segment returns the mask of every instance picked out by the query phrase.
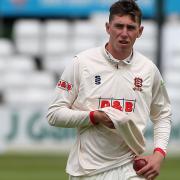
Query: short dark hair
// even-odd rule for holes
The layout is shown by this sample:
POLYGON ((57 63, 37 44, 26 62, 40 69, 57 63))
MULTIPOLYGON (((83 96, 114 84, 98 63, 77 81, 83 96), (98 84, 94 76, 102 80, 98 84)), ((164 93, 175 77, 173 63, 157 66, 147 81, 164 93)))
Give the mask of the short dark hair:
POLYGON ((141 24, 142 13, 141 10, 135 1, 136 0, 120 0, 111 5, 110 9, 109 10, 110 14, 109 15, 109 23, 112 20, 114 15, 118 15, 121 16, 126 15, 130 15, 135 22, 137 17, 138 21, 138 23, 141 24))

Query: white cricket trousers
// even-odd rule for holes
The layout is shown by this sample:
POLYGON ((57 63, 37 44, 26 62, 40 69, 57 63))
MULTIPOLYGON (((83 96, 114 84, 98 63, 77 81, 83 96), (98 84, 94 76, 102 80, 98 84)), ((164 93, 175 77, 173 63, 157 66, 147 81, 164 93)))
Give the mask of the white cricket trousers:
POLYGON ((106 171, 102 173, 100 173, 96 175, 90 176, 78 176, 80 177, 69 176, 69 180, 145 180, 145 178, 141 177, 139 177, 136 173, 133 168, 132 162, 131 162, 129 163, 128 163, 119 167, 106 171))

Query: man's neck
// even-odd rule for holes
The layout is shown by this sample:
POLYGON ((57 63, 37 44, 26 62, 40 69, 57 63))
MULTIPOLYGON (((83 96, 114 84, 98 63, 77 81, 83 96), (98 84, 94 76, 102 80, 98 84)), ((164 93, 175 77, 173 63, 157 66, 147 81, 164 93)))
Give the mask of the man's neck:
POLYGON ((132 50, 131 50, 127 49, 129 50, 125 49, 121 49, 117 51, 115 50, 110 46, 109 45, 108 43, 105 47, 108 52, 116 59, 121 60, 123 60, 130 56, 130 55, 132 52, 132 50))

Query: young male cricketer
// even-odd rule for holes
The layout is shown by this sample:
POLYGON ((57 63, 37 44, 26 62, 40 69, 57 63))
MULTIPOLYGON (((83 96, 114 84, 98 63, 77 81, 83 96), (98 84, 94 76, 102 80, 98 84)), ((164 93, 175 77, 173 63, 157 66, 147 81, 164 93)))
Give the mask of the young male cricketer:
POLYGON ((66 68, 57 85, 54 99, 48 110, 47 118, 50 125, 60 127, 73 128, 77 128, 77 140, 70 153, 66 170, 69 175, 69 180, 124 180, 155 179, 159 174, 161 165, 166 154, 166 150, 169 139, 171 126, 171 109, 169 100, 162 78, 158 69, 149 59, 133 49, 136 39, 140 37, 143 31, 141 24, 141 11, 135 1, 131 0, 121 0, 114 3, 110 8, 109 22, 106 25, 106 30, 109 35, 109 41, 103 46, 90 49, 80 53, 74 57, 73 63, 66 68), (116 128, 113 122, 113 118, 120 122, 125 116, 132 119, 139 130, 143 135, 148 121, 149 117, 153 123, 154 137, 154 151, 152 154, 145 156, 141 154, 136 156, 132 147, 128 146, 122 137, 114 131, 116 128), (134 157, 136 159, 143 158, 149 163, 136 173, 132 166, 134 157))

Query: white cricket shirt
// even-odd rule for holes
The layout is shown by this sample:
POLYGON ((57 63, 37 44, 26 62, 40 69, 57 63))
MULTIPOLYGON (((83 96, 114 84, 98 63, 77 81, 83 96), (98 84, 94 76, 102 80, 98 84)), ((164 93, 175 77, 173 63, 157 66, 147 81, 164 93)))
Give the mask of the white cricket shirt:
POLYGON ((165 151, 168 143, 171 124, 171 111, 169 99, 161 76, 156 66, 148 59, 136 51, 133 51, 131 58, 124 61, 119 61, 109 56, 105 49, 105 46, 87 50, 75 56, 72 64, 67 67, 57 85, 54 99, 49 108, 47 117, 50 124, 54 126, 63 127, 72 127, 77 128, 77 140, 70 153, 66 169, 68 173, 74 176, 89 175, 95 174, 121 165, 132 160, 133 153, 123 140, 122 138, 100 124, 93 126, 89 119, 89 112, 95 110, 110 106, 117 108, 132 118, 136 119, 135 123, 143 135, 148 121, 150 117, 154 125, 154 146, 161 148, 165 151))

